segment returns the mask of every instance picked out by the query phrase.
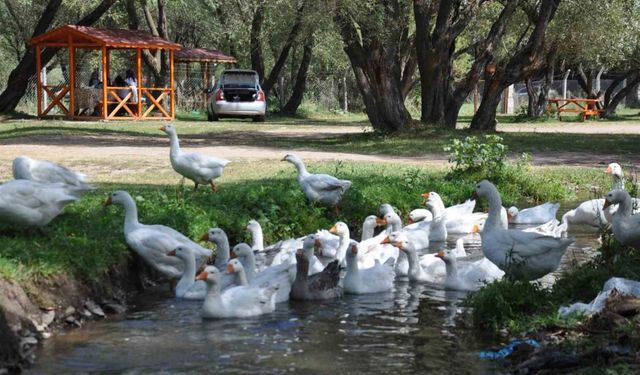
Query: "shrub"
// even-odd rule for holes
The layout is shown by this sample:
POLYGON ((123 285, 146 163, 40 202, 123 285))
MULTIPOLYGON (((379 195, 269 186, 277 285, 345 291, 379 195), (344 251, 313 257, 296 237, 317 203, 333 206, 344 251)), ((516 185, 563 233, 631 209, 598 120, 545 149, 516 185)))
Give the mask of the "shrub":
POLYGON ((454 139, 450 145, 444 147, 444 151, 449 153, 449 162, 454 163, 454 172, 475 172, 480 171, 484 172, 495 171, 499 171, 504 167, 508 149, 503 143, 503 138, 496 135, 485 135, 482 143, 476 136, 467 136, 464 140, 454 139))

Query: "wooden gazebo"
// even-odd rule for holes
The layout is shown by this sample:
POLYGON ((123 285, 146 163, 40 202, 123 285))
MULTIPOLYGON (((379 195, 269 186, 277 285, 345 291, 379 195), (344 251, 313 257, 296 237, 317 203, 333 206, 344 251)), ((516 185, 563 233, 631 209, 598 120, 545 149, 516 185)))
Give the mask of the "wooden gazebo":
MULTIPOLYGON (((176 65, 182 64, 186 67, 185 71, 188 78, 191 74, 191 64, 195 63, 199 63, 202 76, 202 86, 205 88, 209 88, 212 83, 210 79, 212 71, 218 63, 227 64, 233 64, 237 63, 237 59, 235 57, 225 54, 220 51, 214 49, 198 48, 183 48, 175 53, 175 61, 176 65)), ((203 107, 206 108, 209 94, 207 91, 203 90, 202 94, 203 100, 203 107)))
POLYGON ((37 78, 37 111, 39 117, 49 117, 52 109, 57 107, 65 117, 75 119, 92 119, 101 118, 106 120, 115 119, 139 120, 148 119, 175 119, 174 64, 174 51, 180 49, 180 45, 166 40, 143 31, 120 29, 104 29, 72 25, 66 25, 31 39, 30 44, 35 47, 37 78), (109 84, 109 71, 110 51, 116 49, 128 49, 136 51, 136 59, 137 95, 134 95, 132 87, 116 87, 109 84), (69 82, 65 85, 43 85, 40 74, 41 68, 41 53, 43 48, 67 48, 69 63, 69 82), (143 49, 153 50, 163 49, 168 51, 170 60, 170 77, 168 87, 143 87, 142 54, 143 49), (101 50, 101 63, 102 67, 101 88, 86 88, 76 87, 76 49, 88 49, 101 50), (92 105, 99 109, 100 116, 90 116, 84 114, 78 110, 92 105), (46 95, 49 103, 43 109, 43 95, 46 95), (139 98, 136 102, 131 101, 133 97, 139 98))

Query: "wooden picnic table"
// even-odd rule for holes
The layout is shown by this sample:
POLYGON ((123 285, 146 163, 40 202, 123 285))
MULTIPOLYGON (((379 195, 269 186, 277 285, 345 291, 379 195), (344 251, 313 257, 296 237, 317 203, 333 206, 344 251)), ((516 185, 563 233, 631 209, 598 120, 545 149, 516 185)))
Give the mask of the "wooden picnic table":
POLYGON ((590 116, 598 116, 603 110, 598 108, 599 99, 575 98, 561 99, 563 98, 554 98, 548 100, 549 105, 547 109, 548 113, 554 104, 558 118, 561 122, 561 113, 579 113, 582 121, 583 121, 590 116))

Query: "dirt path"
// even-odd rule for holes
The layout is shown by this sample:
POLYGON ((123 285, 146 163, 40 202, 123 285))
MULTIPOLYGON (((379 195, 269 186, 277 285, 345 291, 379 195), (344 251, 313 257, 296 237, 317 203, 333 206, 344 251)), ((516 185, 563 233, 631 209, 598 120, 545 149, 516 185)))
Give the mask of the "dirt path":
MULTIPOLYGON (((447 165, 447 156, 443 153, 432 153, 414 157, 406 156, 370 155, 342 152, 329 152, 306 149, 298 145, 350 133, 358 133, 364 130, 362 126, 299 126, 266 128, 260 131, 238 130, 192 135, 185 134, 180 141, 184 149, 195 148, 200 152, 233 160, 280 159, 289 152, 294 152, 304 159, 311 160, 343 160, 369 162, 389 162, 441 166, 447 165), (256 138, 263 144, 279 142, 278 147, 256 146, 256 138), (283 144, 282 139, 288 140, 283 144)), ((168 150, 166 137, 159 135, 130 135, 122 133, 96 134, 45 134, 31 135, 3 140, 0 146, 0 164, 6 165, 17 155, 24 154, 36 158, 60 162, 85 159, 97 161, 103 160, 109 166, 108 159, 116 159, 120 162, 135 166, 137 160, 147 160, 158 158, 166 159, 168 150)), ((559 125, 531 124, 499 126, 501 131, 525 132, 590 133, 594 134, 619 133, 640 134, 640 125, 628 123, 569 123, 559 125)), ((616 155, 599 154, 591 158, 582 153, 574 152, 535 152, 533 161, 536 165, 558 165, 599 166, 616 160, 616 155)), ((636 157, 625 157, 625 161, 640 166, 640 154, 636 157)))

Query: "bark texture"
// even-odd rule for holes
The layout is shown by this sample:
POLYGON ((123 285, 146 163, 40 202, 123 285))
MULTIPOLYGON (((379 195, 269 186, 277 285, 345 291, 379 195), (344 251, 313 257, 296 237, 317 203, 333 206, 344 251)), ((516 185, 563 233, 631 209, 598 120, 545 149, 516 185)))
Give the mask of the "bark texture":
POLYGON ((295 82, 292 93, 289 99, 282 109, 280 113, 292 115, 296 113, 302 101, 306 87, 308 72, 312 57, 314 42, 312 37, 308 37, 304 46, 302 59, 296 75, 295 82))

